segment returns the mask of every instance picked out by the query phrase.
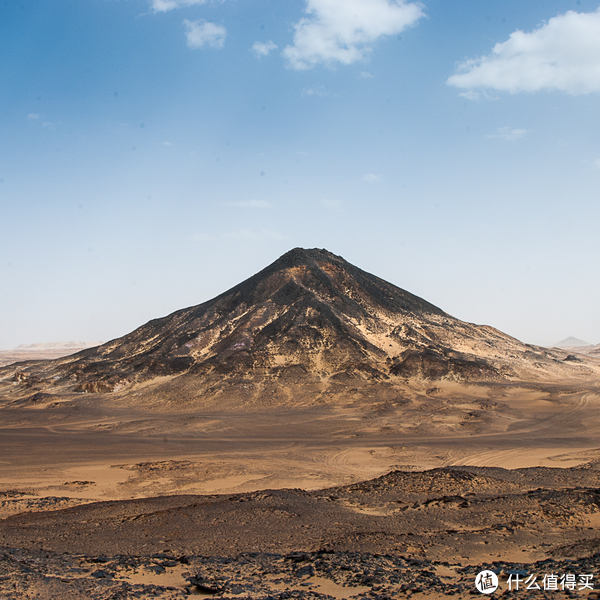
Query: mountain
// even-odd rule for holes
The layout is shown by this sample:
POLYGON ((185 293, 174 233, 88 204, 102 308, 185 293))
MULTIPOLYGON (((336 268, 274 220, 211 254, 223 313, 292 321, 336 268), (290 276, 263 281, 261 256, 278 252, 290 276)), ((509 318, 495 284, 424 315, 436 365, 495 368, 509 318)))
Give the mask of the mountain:
POLYGON ((565 347, 573 347, 571 348, 580 347, 586 347, 592 345, 587 342, 581 340, 577 338, 571 336, 555 344, 555 346, 560 348, 565 347))
POLYGON ((487 382, 521 380, 547 380, 558 374, 591 374, 580 360, 561 351, 526 345, 492 327, 462 322, 426 301, 352 265, 324 249, 292 249, 262 271, 210 301, 151 321, 125 336, 44 365, 22 365, 0 373, 31 389, 56 392, 127 393, 140 386, 163 401, 184 402, 191 400, 276 403, 326 401, 335 397, 377 391, 378 398, 397 397, 399 387, 417 381, 448 381, 487 382))

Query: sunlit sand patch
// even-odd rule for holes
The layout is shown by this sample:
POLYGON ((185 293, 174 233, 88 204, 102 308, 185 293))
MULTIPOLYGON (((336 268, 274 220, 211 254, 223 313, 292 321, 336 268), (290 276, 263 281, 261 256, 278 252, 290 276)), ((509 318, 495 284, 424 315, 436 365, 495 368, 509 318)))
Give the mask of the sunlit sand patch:
POLYGON ((275 581, 271 585, 274 590, 281 591, 289 590, 304 591, 313 591, 331 596, 337 600, 346 600, 368 592, 370 588, 366 586, 343 586, 329 579, 323 577, 315 576, 308 577, 298 584, 287 584, 275 583, 281 576, 270 576, 266 578, 275 581))
POLYGON ((592 456, 598 457, 598 453, 594 454, 595 449, 583 448, 537 447, 539 448, 524 447, 520 448, 498 449, 465 456, 454 463, 459 466, 464 465, 498 467, 513 469, 540 466, 565 468, 579 465, 585 462, 585 457, 592 456))
POLYGON ((134 568, 132 567, 119 570, 115 578, 121 580, 126 580, 133 584, 168 586, 183 588, 187 585, 185 577, 189 575, 189 568, 185 565, 179 565, 165 568, 161 567, 158 569, 149 565, 145 565, 134 568))
POLYGON ((385 517, 402 511, 405 506, 399 507, 398 503, 391 504, 391 503, 376 506, 363 503, 344 501, 342 504, 347 508, 355 513, 373 516, 380 516, 385 517))

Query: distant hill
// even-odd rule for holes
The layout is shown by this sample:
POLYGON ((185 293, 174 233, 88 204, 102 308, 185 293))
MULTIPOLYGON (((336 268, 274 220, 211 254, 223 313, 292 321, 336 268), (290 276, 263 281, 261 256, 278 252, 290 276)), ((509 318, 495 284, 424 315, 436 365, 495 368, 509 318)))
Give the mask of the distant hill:
POLYGON ((14 363, 35 360, 49 360, 67 356, 76 352, 102 344, 102 342, 76 342, 71 341, 67 342, 37 343, 27 345, 23 344, 10 350, 0 350, 0 367, 14 363))
POLYGON ((574 337, 570 336, 554 345, 556 347, 562 348, 563 347, 584 347, 592 345, 589 343, 574 337))
POLYGON ((102 344, 104 342, 82 342, 66 341, 64 342, 36 343, 27 345, 23 344, 16 347, 12 350, 18 352, 43 351, 57 351, 68 350, 75 351, 97 346, 102 344))

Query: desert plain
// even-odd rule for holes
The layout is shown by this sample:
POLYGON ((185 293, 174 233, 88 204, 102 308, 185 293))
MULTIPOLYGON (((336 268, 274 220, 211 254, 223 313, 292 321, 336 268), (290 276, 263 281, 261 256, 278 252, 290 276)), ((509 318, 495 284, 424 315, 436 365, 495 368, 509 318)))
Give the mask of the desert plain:
POLYGON ((68 356, 11 363, 0 368, 0 598, 177 598, 192 595, 220 598, 329 598, 472 597, 477 572, 490 568, 501 580, 492 597, 600 597, 600 358, 592 352, 526 345, 490 327, 466 323, 322 250, 295 249, 256 276, 209 302, 156 320, 119 339, 68 356), (544 575, 572 576, 545 590, 544 575), (521 588, 508 590, 507 577, 522 578, 521 588), (538 589, 522 582, 536 576, 538 589))

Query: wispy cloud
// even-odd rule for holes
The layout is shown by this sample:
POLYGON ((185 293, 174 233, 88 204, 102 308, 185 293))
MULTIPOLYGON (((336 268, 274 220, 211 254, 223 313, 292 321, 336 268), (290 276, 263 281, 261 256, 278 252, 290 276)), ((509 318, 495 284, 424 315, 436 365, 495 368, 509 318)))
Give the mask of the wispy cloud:
POLYGON ((277 45, 270 40, 266 42, 256 42, 252 45, 251 50, 257 58, 267 57, 271 51, 276 49, 277 45))
MULTIPOLYGON (((47 121, 45 121, 41 123, 41 127, 42 127, 50 131, 55 131, 57 126, 57 124, 53 122, 47 121)), ((27 119, 33 121, 39 121, 42 116, 40 114, 36 113, 31 113, 27 114, 27 119)))
POLYGON ((325 90, 326 89, 322 86, 317 87, 319 88, 306 88, 302 90, 302 95, 305 96, 309 96, 324 97, 329 95, 329 92, 325 90))
POLYGON ((363 181, 371 183, 378 183, 382 180, 382 176, 378 174, 368 173, 369 174, 365 174, 362 178, 363 181))
POLYGON ((519 129, 508 127, 497 128, 497 134, 489 134, 484 137, 489 138, 497 138, 502 139, 508 141, 514 141, 521 138, 530 131, 526 129, 519 129))
POLYGON ((165 141, 161 142, 162 145, 167 146, 172 146, 173 144, 172 142, 168 141, 165 141))
POLYGON ((295 31, 293 45, 288 45, 282 52, 291 68, 299 70, 309 69, 319 64, 350 64, 363 59, 372 50, 372 46, 381 36, 394 35, 415 24, 424 14, 421 3, 402 0, 306 0, 305 16, 294 25, 295 31))
POLYGON ((497 100, 499 97, 488 94, 486 91, 481 91, 467 90, 467 91, 459 93, 459 96, 464 98, 470 101, 491 100, 497 100))
POLYGON ((263 200, 258 200, 253 199, 249 200, 233 201, 223 203, 224 206, 247 208, 259 209, 268 208, 272 208, 272 204, 267 201, 263 200))
POLYGON ((374 78, 374 76, 370 73, 367 71, 362 71, 359 76, 359 77, 363 79, 367 79, 374 78))
POLYGON ((518 30, 512 33, 507 41, 495 45, 489 55, 465 61, 458 66, 457 72, 447 80, 447 84, 463 89, 491 88, 512 93, 546 90, 557 90, 576 95, 600 91, 600 8, 593 13, 581 13, 570 11, 552 18, 533 31, 528 33, 518 30))
POLYGON ((592 161, 592 165, 597 169, 600 170, 600 158, 596 159, 597 160, 592 161))
POLYGON ((151 6, 154 12, 167 12, 179 8, 193 5, 204 4, 207 0, 151 0, 151 6))
POLYGON ((208 22, 203 19, 196 21, 190 21, 186 19, 183 22, 186 30, 187 44, 189 48, 197 49, 206 45, 218 49, 223 48, 226 36, 226 28, 211 22, 208 22))

